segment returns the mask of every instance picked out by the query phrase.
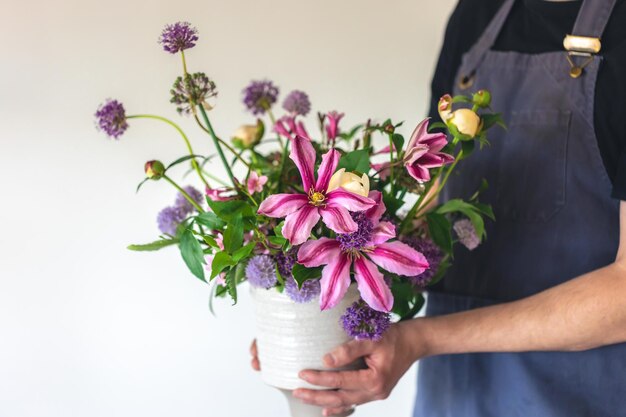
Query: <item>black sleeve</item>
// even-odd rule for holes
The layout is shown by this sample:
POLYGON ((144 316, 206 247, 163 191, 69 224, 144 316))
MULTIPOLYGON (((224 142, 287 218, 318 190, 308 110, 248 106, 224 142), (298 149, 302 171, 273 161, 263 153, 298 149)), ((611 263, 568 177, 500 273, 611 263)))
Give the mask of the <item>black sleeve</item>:
POLYGON ((455 9, 449 19, 445 33, 442 47, 431 84, 431 96, 429 112, 429 116, 438 121, 437 102, 443 94, 451 93, 455 82, 455 78, 463 56, 477 41, 486 27, 502 4, 503 0, 459 0, 455 9))

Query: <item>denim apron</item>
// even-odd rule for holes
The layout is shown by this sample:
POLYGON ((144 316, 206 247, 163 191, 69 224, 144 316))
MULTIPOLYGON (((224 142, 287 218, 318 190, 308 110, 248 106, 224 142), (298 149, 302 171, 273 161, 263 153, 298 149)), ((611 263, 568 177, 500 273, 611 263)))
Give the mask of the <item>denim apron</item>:
MULTIPOLYGON (((503 114, 509 130, 494 128, 489 135, 491 146, 475 153, 463 163, 447 185, 444 199, 459 197, 468 198, 478 189, 484 177, 490 185, 480 200, 493 205, 497 222, 488 222, 486 241, 473 252, 459 246, 455 251, 454 264, 443 280, 428 293, 427 315, 442 315, 519 299, 532 295, 613 262, 617 253, 619 237, 619 201, 610 198, 611 185, 600 154, 594 129, 594 91, 602 54, 592 55, 579 78, 570 76, 571 65, 565 51, 536 54, 492 51, 492 47, 515 1, 507 0, 473 48, 463 57, 455 93, 466 93, 485 88, 492 92, 492 107, 503 114)), ((626 416, 626 343, 580 352, 481 353, 437 356, 420 360, 415 417, 607 417, 626 416)), ((616 0, 583 0, 572 35, 601 37, 616 0)), ((572 57, 576 64, 587 58, 572 57)))

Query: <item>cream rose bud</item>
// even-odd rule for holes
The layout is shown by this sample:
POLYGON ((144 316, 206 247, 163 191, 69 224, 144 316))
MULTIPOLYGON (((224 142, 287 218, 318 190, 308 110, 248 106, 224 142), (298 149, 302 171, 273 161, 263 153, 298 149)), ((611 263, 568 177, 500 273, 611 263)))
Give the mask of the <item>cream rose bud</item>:
POLYGON ((447 124, 451 124, 455 126, 460 133, 466 135, 470 137, 475 137, 478 132, 480 128, 481 122, 480 118, 477 113, 469 109, 459 109, 454 111, 446 121, 447 124))
POLYGON ((257 144, 260 140, 263 135, 264 128, 263 123, 259 121, 256 125, 243 125, 239 127, 235 133, 232 138, 233 143, 240 147, 245 148, 250 148, 257 144))
POLYGON ((327 193, 340 187, 352 193, 366 197, 369 195, 370 188, 369 177, 365 174, 359 176, 350 172, 346 172, 344 167, 333 174, 330 180, 327 193))

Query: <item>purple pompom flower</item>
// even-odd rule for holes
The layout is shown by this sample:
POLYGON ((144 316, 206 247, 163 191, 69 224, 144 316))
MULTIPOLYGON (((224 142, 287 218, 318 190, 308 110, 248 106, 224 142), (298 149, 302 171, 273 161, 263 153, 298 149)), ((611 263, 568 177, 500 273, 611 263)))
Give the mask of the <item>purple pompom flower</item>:
POLYGON ((363 301, 359 300, 351 305, 342 316, 340 320, 345 331, 349 336, 359 340, 369 339, 372 340, 379 340, 390 325, 390 314, 388 313, 377 311, 371 308, 363 301))
POLYGON ((170 91, 171 97, 170 102, 176 105, 176 109, 179 114, 190 114, 196 111, 195 106, 202 105, 205 109, 210 110, 212 107, 208 104, 207 100, 217 96, 216 84, 203 73, 198 71, 198 73, 188 74, 184 77, 179 76, 175 81, 170 91))
POLYGON ((191 26, 190 22, 177 22, 177 23, 166 25, 161 34, 159 41, 165 51, 175 54, 180 51, 194 47, 195 43, 198 39, 197 33, 198 33, 197 29, 191 26))
MULTIPOLYGON (((179 192, 176 197, 175 206, 180 208, 184 210, 188 214, 192 213, 196 208, 187 200, 183 194, 179 192)), ((204 199, 204 195, 198 190, 192 186, 187 186, 182 188, 198 205, 202 205, 204 199)))
POLYGON ((458 237, 460 243, 464 245, 467 249, 472 250, 476 249, 480 243, 480 239, 477 235, 476 230, 474 226, 469 219, 462 219, 454 222, 453 228, 458 237))
POLYGON ((292 300, 297 303, 307 303, 317 298, 321 291, 320 281, 317 279, 311 279, 304 281, 301 288, 298 288, 298 284, 292 276, 285 279, 285 291, 292 300))
POLYGON ((188 214, 185 210, 180 207, 172 206, 174 207, 167 207, 162 210, 158 213, 157 220, 158 226, 161 232, 172 236, 176 236, 177 227, 184 221, 188 214))
POLYGON ((304 116, 309 113, 311 108, 311 104, 309 98, 307 94, 299 90, 294 90, 286 97, 283 103, 283 108, 294 116, 299 115, 304 116))
POLYGON ((252 286, 269 289, 277 284, 276 265, 270 256, 266 255, 257 255, 250 259, 246 268, 246 277, 252 286))
POLYGON ((429 264, 429 268, 425 270, 422 274, 408 278, 412 283, 420 287, 424 287, 428 285, 437 272, 444 255, 441 249, 430 239, 410 236, 402 239, 402 241, 424 255, 429 264))
POLYGON ((98 109, 95 115, 98 128, 112 138, 116 139, 123 134, 128 127, 125 111, 123 104, 116 100, 107 99, 98 109))
POLYGON ((351 214, 351 216, 358 226, 357 231, 347 234, 337 234, 336 239, 339 243, 340 247, 342 251, 361 250, 371 243, 372 234, 374 226, 371 220, 366 216, 365 212, 356 212, 351 214))
POLYGON ((273 104, 277 101, 279 90, 271 81, 263 80, 265 81, 252 81, 243 91, 244 96, 243 101, 246 106, 254 115, 263 114, 270 109, 273 104))

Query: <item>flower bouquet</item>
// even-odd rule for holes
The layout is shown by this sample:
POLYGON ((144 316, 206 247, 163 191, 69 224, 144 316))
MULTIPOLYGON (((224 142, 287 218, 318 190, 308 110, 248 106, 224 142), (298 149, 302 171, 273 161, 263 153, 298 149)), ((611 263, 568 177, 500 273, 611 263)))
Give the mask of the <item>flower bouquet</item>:
POLYGON ((183 260, 193 275, 203 282, 212 283, 211 297, 230 297, 236 304, 239 285, 247 281, 253 290, 261 332, 274 334, 259 337, 259 350, 264 373, 280 368, 292 354, 293 360, 286 369, 288 383, 280 375, 268 382, 285 389, 296 389, 300 367, 321 367, 322 351, 351 338, 380 339, 393 319, 402 320, 415 316, 424 305, 423 289, 441 279, 452 260, 453 245, 458 242, 473 250, 485 236, 484 218, 493 218, 492 208, 479 202, 480 189, 469 201, 454 199, 438 205, 437 198, 455 168, 478 147, 487 144, 486 131, 501 121, 498 115, 485 112, 490 106, 490 93, 481 90, 470 96, 443 96, 438 104, 442 121, 433 123, 427 119, 418 123, 407 141, 400 132, 401 122, 369 120, 344 129, 341 112, 317 113, 317 133, 310 134, 305 122, 312 106, 306 93, 294 90, 282 101, 283 116, 275 117, 280 89, 268 80, 254 81, 243 90, 243 103, 255 118, 236 130, 230 141, 223 140, 213 129, 209 115, 217 95, 216 83, 202 72, 189 72, 185 52, 198 42, 197 30, 183 21, 165 27, 159 40, 166 52, 180 55, 183 70, 170 89, 171 101, 181 115, 191 117, 212 142, 216 155, 196 154, 186 133, 172 120, 152 114, 128 114, 118 100, 108 100, 96 111, 97 127, 117 140, 135 119, 148 118, 171 126, 183 139, 188 153, 168 164, 155 160, 145 163, 145 179, 138 185, 158 181, 167 183, 177 191, 174 204, 157 214, 160 237, 152 243, 128 246, 134 251, 153 251, 177 245, 183 260), (181 185, 170 176, 173 168, 185 164, 205 190, 181 185), (306 339, 309 346, 316 349, 309 362, 297 360, 307 352, 297 345, 299 338, 306 339), (216 177, 208 167, 220 162, 228 177, 216 177))

